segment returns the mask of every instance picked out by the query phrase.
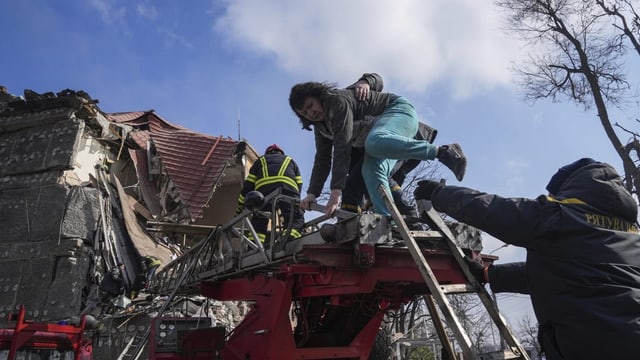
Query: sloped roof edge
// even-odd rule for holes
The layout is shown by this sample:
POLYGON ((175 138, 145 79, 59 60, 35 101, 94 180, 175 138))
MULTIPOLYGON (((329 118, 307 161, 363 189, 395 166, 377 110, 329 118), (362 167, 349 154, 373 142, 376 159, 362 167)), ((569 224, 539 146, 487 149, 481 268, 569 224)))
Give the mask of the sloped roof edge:
POLYGON ((147 141, 151 138, 167 174, 172 181, 182 200, 187 205, 192 221, 202 217, 203 209, 207 204, 216 185, 229 163, 233 158, 240 141, 221 135, 217 137, 193 131, 165 120, 152 110, 142 111, 111 113, 106 115, 109 120, 121 124, 127 124, 134 128, 130 135, 142 149, 147 149, 147 141))

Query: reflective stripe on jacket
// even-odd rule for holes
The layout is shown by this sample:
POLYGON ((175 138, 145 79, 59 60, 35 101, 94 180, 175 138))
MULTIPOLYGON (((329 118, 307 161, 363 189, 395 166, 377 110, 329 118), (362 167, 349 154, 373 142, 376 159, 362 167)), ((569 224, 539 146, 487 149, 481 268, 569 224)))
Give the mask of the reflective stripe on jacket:
POLYGON ((236 213, 240 213, 244 208, 244 198, 247 193, 254 190, 260 191, 265 196, 278 189, 282 189, 282 194, 292 196, 299 197, 300 191, 303 183, 299 168, 295 162, 291 157, 278 153, 262 155, 251 167, 248 176, 245 180, 237 203, 236 213))

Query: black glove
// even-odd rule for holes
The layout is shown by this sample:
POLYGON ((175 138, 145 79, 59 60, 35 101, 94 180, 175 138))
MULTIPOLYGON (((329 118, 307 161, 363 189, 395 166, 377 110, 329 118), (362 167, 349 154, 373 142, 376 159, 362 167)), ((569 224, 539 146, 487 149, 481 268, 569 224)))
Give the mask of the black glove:
POLYGON ((427 180, 422 180, 418 182, 418 185, 414 191, 414 198, 417 200, 431 200, 434 191, 444 186, 445 185, 437 181, 427 180))
POLYGON ((471 273, 474 277, 479 283, 484 284, 486 283, 484 272, 487 266, 485 266, 479 262, 472 259, 466 256, 465 255, 464 259, 468 266, 471 273))

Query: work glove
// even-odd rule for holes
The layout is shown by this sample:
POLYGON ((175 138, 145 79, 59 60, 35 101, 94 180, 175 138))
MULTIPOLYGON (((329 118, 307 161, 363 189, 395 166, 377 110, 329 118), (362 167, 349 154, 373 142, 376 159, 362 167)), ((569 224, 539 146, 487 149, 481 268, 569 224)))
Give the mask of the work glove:
POLYGON ((414 198, 417 200, 431 200, 434 191, 444 186, 444 184, 440 182, 429 180, 420 180, 414 192, 414 198))
POLYGON ((471 273, 474 277, 479 283, 484 284, 487 282, 485 278, 485 268, 489 267, 487 266, 486 266, 477 261, 465 256, 464 259, 471 273))

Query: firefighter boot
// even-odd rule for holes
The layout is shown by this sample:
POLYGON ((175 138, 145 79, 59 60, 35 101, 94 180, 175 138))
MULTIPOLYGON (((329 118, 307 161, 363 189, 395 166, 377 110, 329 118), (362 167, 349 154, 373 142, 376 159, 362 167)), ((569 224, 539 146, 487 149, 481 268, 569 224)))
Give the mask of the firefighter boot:
POLYGON ((460 181, 464 178, 467 162, 466 158, 459 144, 455 143, 448 145, 443 145, 438 148, 437 157, 440 162, 451 170, 455 175, 457 180, 460 181))

